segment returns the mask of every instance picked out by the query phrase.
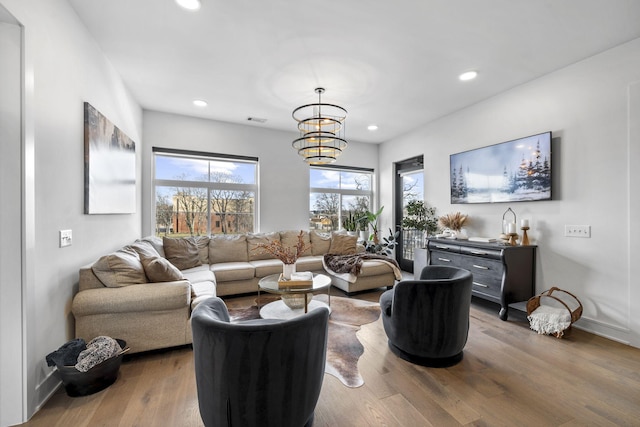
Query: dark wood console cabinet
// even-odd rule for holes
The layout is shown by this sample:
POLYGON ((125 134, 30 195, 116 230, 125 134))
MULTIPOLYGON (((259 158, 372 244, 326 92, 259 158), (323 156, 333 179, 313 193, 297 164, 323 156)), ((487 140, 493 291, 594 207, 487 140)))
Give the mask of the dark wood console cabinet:
POLYGON ((506 246, 496 243, 484 243, 470 242, 463 240, 429 239, 427 244, 428 260, 429 265, 450 265, 460 267, 473 272, 473 295, 488 300, 499 303, 501 307, 499 314, 500 319, 507 320, 509 305, 516 302, 526 301, 535 294, 535 274, 536 246, 506 246))

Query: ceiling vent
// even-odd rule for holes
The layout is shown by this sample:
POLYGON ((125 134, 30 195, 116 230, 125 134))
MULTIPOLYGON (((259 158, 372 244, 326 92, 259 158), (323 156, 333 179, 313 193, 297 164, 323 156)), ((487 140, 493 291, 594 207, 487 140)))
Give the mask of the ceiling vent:
POLYGON ((248 116, 247 121, 250 121, 260 123, 264 123, 268 120, 267 119, 254 117, 249 117, 248 116))

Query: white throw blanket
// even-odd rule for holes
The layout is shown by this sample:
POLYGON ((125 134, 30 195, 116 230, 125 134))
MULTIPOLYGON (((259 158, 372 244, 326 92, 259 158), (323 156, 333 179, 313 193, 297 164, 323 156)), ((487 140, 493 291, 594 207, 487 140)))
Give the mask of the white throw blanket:
POLYGON ((540 305, 528 317, 530 324, 530 328, 540 334, 553 334, 559 336, 563 336, 563 331, 571 325, 571 315, 566 309, 540 305))

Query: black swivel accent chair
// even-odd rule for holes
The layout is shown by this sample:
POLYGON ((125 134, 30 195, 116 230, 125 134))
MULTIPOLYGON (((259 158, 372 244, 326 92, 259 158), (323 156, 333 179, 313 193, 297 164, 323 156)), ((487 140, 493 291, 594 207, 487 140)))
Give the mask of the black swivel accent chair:
POLYGON ((468 271, 457 267, 441 266, 427 266, 422 270, 419 280, 407 280, 397 283, 394 288, 383 293, 380 298, 383 324, 387 336, 390 349, 398 356, 413 363, 426 366, 439 367, 451 366, 462 360, 464 347, 468 337, 470 308, 472 289, 472 274, 468 271))
POLYGON ((253 320, 235 323, 231 323, 226 305, 220 298, 214 297, 201 302, 192 313, 193 348, 198 399, 201 416, 206 427, 229 426, 254 426, 295 427, 310 426, 313 422, 314 411, 320 394, 324 373, 326 355, 329 311, 325 308, 315 309, 305 315, 287 320, 253 320))

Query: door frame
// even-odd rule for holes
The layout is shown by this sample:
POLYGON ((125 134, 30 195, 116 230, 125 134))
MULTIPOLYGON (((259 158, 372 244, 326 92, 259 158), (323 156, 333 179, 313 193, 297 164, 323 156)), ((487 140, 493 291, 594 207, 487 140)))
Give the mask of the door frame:
POLYGON ((394 163, 394 190, 395 195, 394 200, 394 208, 395 230, 400 233, 398 237, 398 244, 395 251, 395 257, 402 270, 413 273, 413 260, 407 260, 402 257, 404 246, 402 232, 402 221, 404 213, 403 181, 402 177, 405 173, 423 170, 424 166, 424 156, 420 155, 394 163))

